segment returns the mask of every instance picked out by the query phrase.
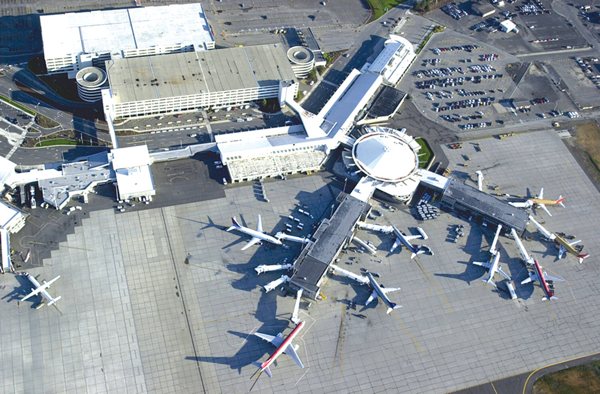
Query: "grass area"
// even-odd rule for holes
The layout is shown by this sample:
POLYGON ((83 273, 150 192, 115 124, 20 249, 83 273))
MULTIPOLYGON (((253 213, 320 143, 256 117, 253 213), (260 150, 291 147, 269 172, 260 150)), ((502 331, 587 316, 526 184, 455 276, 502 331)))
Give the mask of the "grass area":
POLYGON ((422 147, 419 151, 419 168, 429 168, 434 157, 434 154, 426 140, 423 138, 415 138, 416 142, 422 147))
POLYGON ((369 21, 373 21, 378 19, 390 9, 402 3, 404 0, 367 0, 370 7, 372 11, 372 15, 369 21))
POLYGON ((600 393, 600 362, 594 362, 589 364, 571 368, 546 375, 539 379, 534 383, 533 390, 533 394, 575 394, 600 393))
POLYGON ((420 44, 415 52, 417 54, 419 54, 426 45, 431 38, 435 32, 439 31, 439 26, 436 26, 431 30, 420 44))
POLYGON ((37 147, 43 147, 56 146, 73 145, 77 145, 77 141, 69 139, 63 138, 54 138, 56 139, 51 139, 43 140, 39 142, 34 146, 37 147))
POLYGON ((0 100, 1 100, 10 104, 11 104, 16 107, 31 115, 36 115, 36 113, 28 108, 16 102, 5 96, 1 95, 0 96, 0 100))
POLYGON ((596 122, 591 122, 576 126, 576 136, 577 144, 589 157, 598 172, 600 173, 600 128, 596 122))
POLYGON ((51 128, 55 127, 59 125, 59 123, 43 115, 38 113, 35 118, 35 123, 42 127, 43 128, 51 128))

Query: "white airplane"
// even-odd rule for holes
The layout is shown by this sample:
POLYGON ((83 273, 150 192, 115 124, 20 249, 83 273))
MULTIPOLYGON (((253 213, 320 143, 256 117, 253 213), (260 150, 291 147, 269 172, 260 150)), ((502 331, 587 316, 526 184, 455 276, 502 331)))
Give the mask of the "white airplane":
POLYGON ((297 336, 304 326, 305 322, 300 321, 292 331, 285 339, 281 332, 274 336, 257 332, 253 334, 272 344, 276 349, 274 353, 265 361, 259 365, 259 372, 266 372, 269 377, 272 377, 272 373, 270 369, 271 364, 283 353, 289 355, 300 368, 305 368, 300 358, 296 352, 299 346, 292 343, 293 339, 297 336))
POLYGON ((545 199, 543 197, 544 188, 541 188, 539 195, 533 198, 530 198, 524 201, 518 202, 509 202, 509 204, 515 207, 520 208, 524 208, 539 207, 543 209, 549 216, 553 216, 547 208, 547 205, 559 205, 565 207, 563 203, 564 199, 561 195, 557 200, 545 199))
POLYGON ((503 226, 499 224, 496 231, 494 238, 489 250, 490 256, 489 260, 486 262, 480 262, 474 261, 473 264, 486 268, 489 272, 489 276, 487 279, 483 279, 484 282, 496 286, 493 281, 494 277, 497 272, 503 276, 510 281, 512 280, 510 276, 505 272, 502 269, 499 262, 500 254, 496 248, 500 232, 503 226))
POLYGON ((261 217, 262 216, 258 215, 258 220, 257 229, 253 230, 247 227, 240 225, 235 217, 232 218, 233 225, 226 230, 229 232, 233 230, 236 230, 244 234, 251 236, 253 238, 240 250, 245 250, 252 246, 256 244, 260 244, 264 241, 277 245, 283 245, 283 243, 278 239, 270 235, 263 232, 262 221, 261 217))
POLYGON ((54 298, 49 294, 47 290, 54 282, 60 278, 60 275, 48 282, 44 281, 41 285, 34 276, 28 273, 22 274, 27 277, 34 286, 31 292, 18 302, 22 302, 34 296, 39 294, 42 298, 42 302, 35 308, 38 309, 45 305, 49 306, 54 304, 61 299, 61 296, 54 298))
POLYGON ((414 245, 410 243, 411 240, 416 239, 427 239, 426 235, 421 230, 419 235, 410 235, 408 236, 401 232, 396 226, 392 225, 393 231, 396 237, 396 239, 393 245, 390 250, 390 253, 393 253, 399 246, 404 245, 411 253, 411 260, 418 255, 426 253, 433 256, 434 254, 428 246, 424 245, 414 245))
POLYGON ((331 266, 336 273, 356 281, 361 284, 370 286, 373 291, 365 303, 365 306, 373 302, 375 299, 380 298, 387 307, 386 313, 389 314, 396 309, 401 308, 401 306, 394 303, 388 298, 387 294, 392 292, 399 291, 401 288, 387 288, 377 282, 374 277, 370 272, 366 272, 366 276, 357 275, 336 265, 331 266))
POLYGON ((523 244, 515 229, 513 229, 515 228, 511 229, 511 233, 519 250, 519 252, 524 263, 528 266, 533 266, 535 261, 534 260, 529 254, 523 244))

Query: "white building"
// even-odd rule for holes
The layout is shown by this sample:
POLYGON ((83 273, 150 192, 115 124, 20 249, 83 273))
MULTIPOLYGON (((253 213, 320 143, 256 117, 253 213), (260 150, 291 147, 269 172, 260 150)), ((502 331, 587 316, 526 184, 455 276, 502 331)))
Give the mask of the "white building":
POLYGON ((508 33, 512 31, 513 31, 516 33, 520 32, 519 31, 515 23, 510 20, 505 20, 500 23, 500 29, 504 32, 508 33))
POLYGON ((178 113, 212 107, 221 107, 244 104, 251 101, 278 97, 280 81, 294 81, 295 93, 298 88, 293 71, 282 46, 277 44, 230 48, 211 51, 181 53, 159 56, 117 59, 106 63, 109 80, 110 90, 103 93, 103 103, 105 111, 111 119, 150 116, 168 113, 178 113))
POLYGON ((136 198, 150 197, 156 194, 150 169, 151 159, 146 145, 114 149, 109 154, 109 159, 116 174, 116 182, 119 200, 128 200, 136 198))
POLYGON ((292 91, 283 85, 279 97, 281 102, 289 107, 298 114, 302 122, 302 126, 284 127, 229 134, 215 137, 221 156, 221 160, 227 167, 232 181, 237 182, 308 171, 318 170, 326 160, 330 152, 342 144, 351 148, 355 140, 349 136, 363 110, 385 82, 392 84, 397 83, 404 74, 415 57, 412 45, 402 37, 391 36, 384 48, 372 64, 364 66, 362 71, 353 69, 317 115, 307 111, 294 101, 292 91))
POLYGON ((26 215, 21 211, 17 208, 0 199, 0 229, 3 229, 11 233, 16 233, 25 225, 26 215))
POLYGON ((309 49, 305 47, 301 46, 295 46, 288 49, 287 54, 288 59, 297 78, 306 78, 310 72, 315 66, 315 56, 313 52, 309 49))
POLYGON ((105 61, 112 58, 133 57, 190 51, 200 51, 214 48, 215 41, 201 3, 149 7, 141 7, 125 9, 106 10, 50 15, 41 15, 40 20, 46 66, 48 73, 59 73, 68 72, 71 79, 82 68, 90 66, 103 66, 105 61))
POLYGON ((382 75, 386 83, 393 85, 397 84, 414 60, 416 55, 412 45, 408 40, 403 37, 396 35, 390 35, 390 38, 385 42, 383 50, 368 68, 368 71, 382 75))

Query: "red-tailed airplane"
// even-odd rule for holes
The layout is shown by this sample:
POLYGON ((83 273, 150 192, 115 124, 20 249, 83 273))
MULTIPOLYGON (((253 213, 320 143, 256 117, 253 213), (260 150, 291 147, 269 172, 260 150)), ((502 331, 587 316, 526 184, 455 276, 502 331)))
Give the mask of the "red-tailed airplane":
POLYGON ((563 237, 555 233, 549 231, 534 219, 530 215, 529 217, 530 221, 534 224, 543 235, 546 239, 553 241, 558 247, 558 259, 561 259, 566 256, 567 253, 574 255, 578 258, 579 263, 582 263, 584 259, 588 258, 590 254, 582 252, 583 247, 581 245, 575 246, 577 244, 581 242, 581 240, 570 242, 563 237))
POLYGON ((520 202, 509 202, 510 205, 520 208, 527 208, 536 207, 542 208, 549 216, 553 216, 547 208, 547 205, 559 205, 565 207, 563 203, 565 199, 561 195, 557 200, 547 199, 543 199, 543 193, 544 189, 541 188, 539 195, 533 198, 529 198, 524 201, 520 202))
POLYGON ((544 300, 554 300, 559 299, 555 296, 554 287, 554 281, 563 281, 564 279, 552 276, 543 271, 538 261, 534 259, 534 270, 529 272, 529 277, 521 282, 521 284, 526 284, 535 281, 539 282, 545 294, 544 300))
POLYGON ((266 372, 269 377, 272 377, 270 367, 281 354, 284 353, 290 356, 300 368, 305 368, 297 353, 298 345, 294 346, 292 343, 293 339, 297 336, 304 326, 305 322, 300 321, 292 331, 285 339, 281 332, 275 336, 273 336, 257 332, 253 334, 277 347, 276 350, 267 360, 260 364, 260 372, 266 372))

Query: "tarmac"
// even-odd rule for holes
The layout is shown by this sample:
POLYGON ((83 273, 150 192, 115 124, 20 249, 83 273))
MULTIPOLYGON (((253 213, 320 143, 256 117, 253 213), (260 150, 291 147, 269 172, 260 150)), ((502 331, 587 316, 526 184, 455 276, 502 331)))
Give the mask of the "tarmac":
MULTIPOLYGON (((30 289, 22 278, 7 274, 0 277, 0 312, 3 317, 1 391, 6 392, 122 392, 245 392, 251 389, 256 360, 263 360, 274 348, 250 334, 257 330, 270 335, 287 333, 294 300, 278 289, 266 294, 259 287, 279 277, 281 273, 254 274, 254 266, 291 261, 300 249, 298 244, 286 249, 266 245, 241 251, 247 237, 224 231, 234 215, 253 228, 260 213, 265 231, 280 231, 289 214, 297 216, 296 204, 308 205, 313 218, 305 218, 305 230, 293 235, 305 235, 319 218, 330 214, 330 206, 343 184, 325 173, 264 182, 269 203, 258 197, 255 184, 224 188, 225 197, 118 213, 113 209, 91 210, 40 267, 28 270, 42 280, 62 275, 49 292, 63 297, 55 308, 32 309, 36 300, 17 305, 16 299, 30 289)), ((521 134, 502 141, 491 138, 479 141, 482 152, 475 152, 464 142, 462 150, 443 149, 458 177, 483 169, 487 184, 497 184, 502 191, 524 194, 528 186, 534 192, 543 185, 546 197, 564 194, 567 208, 549 207, 554 216, 538 215, 550 230, 577 234, 592 256, 580 265, 571 257, 555 263, 555 247, 539 240, 535 232, 525 246, 549 272, 567 280, 556 284, 558 302, 543 301, 541 288, 517 284, 528 275, 511 240, 500 238, 501 261, 515 282, 519 301, 511 301, 506 293, 480 282, 485 270, 468 262, 484 258, 493 233, 445 212, 435 221, 417 222, 407 209, 388 210, 387 205, 372 202, 382 216, 369 220, 379 224, 393 223, 412 234, 419 225, 430 237, 424 243, 431 247, 436 256, 420 256, 411 262, 406 251, 387 254, 393 240, 389 236, 360 231, 357 236, 378 246, 377 256, 365 255, 352 246, 343 252, 337 264, 358 274, 359 266, 380 274, 383 285, 403 288, 389 297, 404 307, 388 315, 380 304, 363 307, 369 291, 335 275, 324 286, 324 301, 302 302, 300 317, 308 323, 297 342, 304 371, 283 355, 273 369, 273 379, 261 375, 253 390, 257 392, 383 392, 439 393, 458 390, 513 376, 598 349, 600 334, 597 274, 598 234, 595 228, 600 210, 597 192, 554 131, 521 134), (466 236, 456 244, 448 241, 451 225, 464 223, 466 236), (467 167, 459 166, 465 153, 470 157, 467 167)))

